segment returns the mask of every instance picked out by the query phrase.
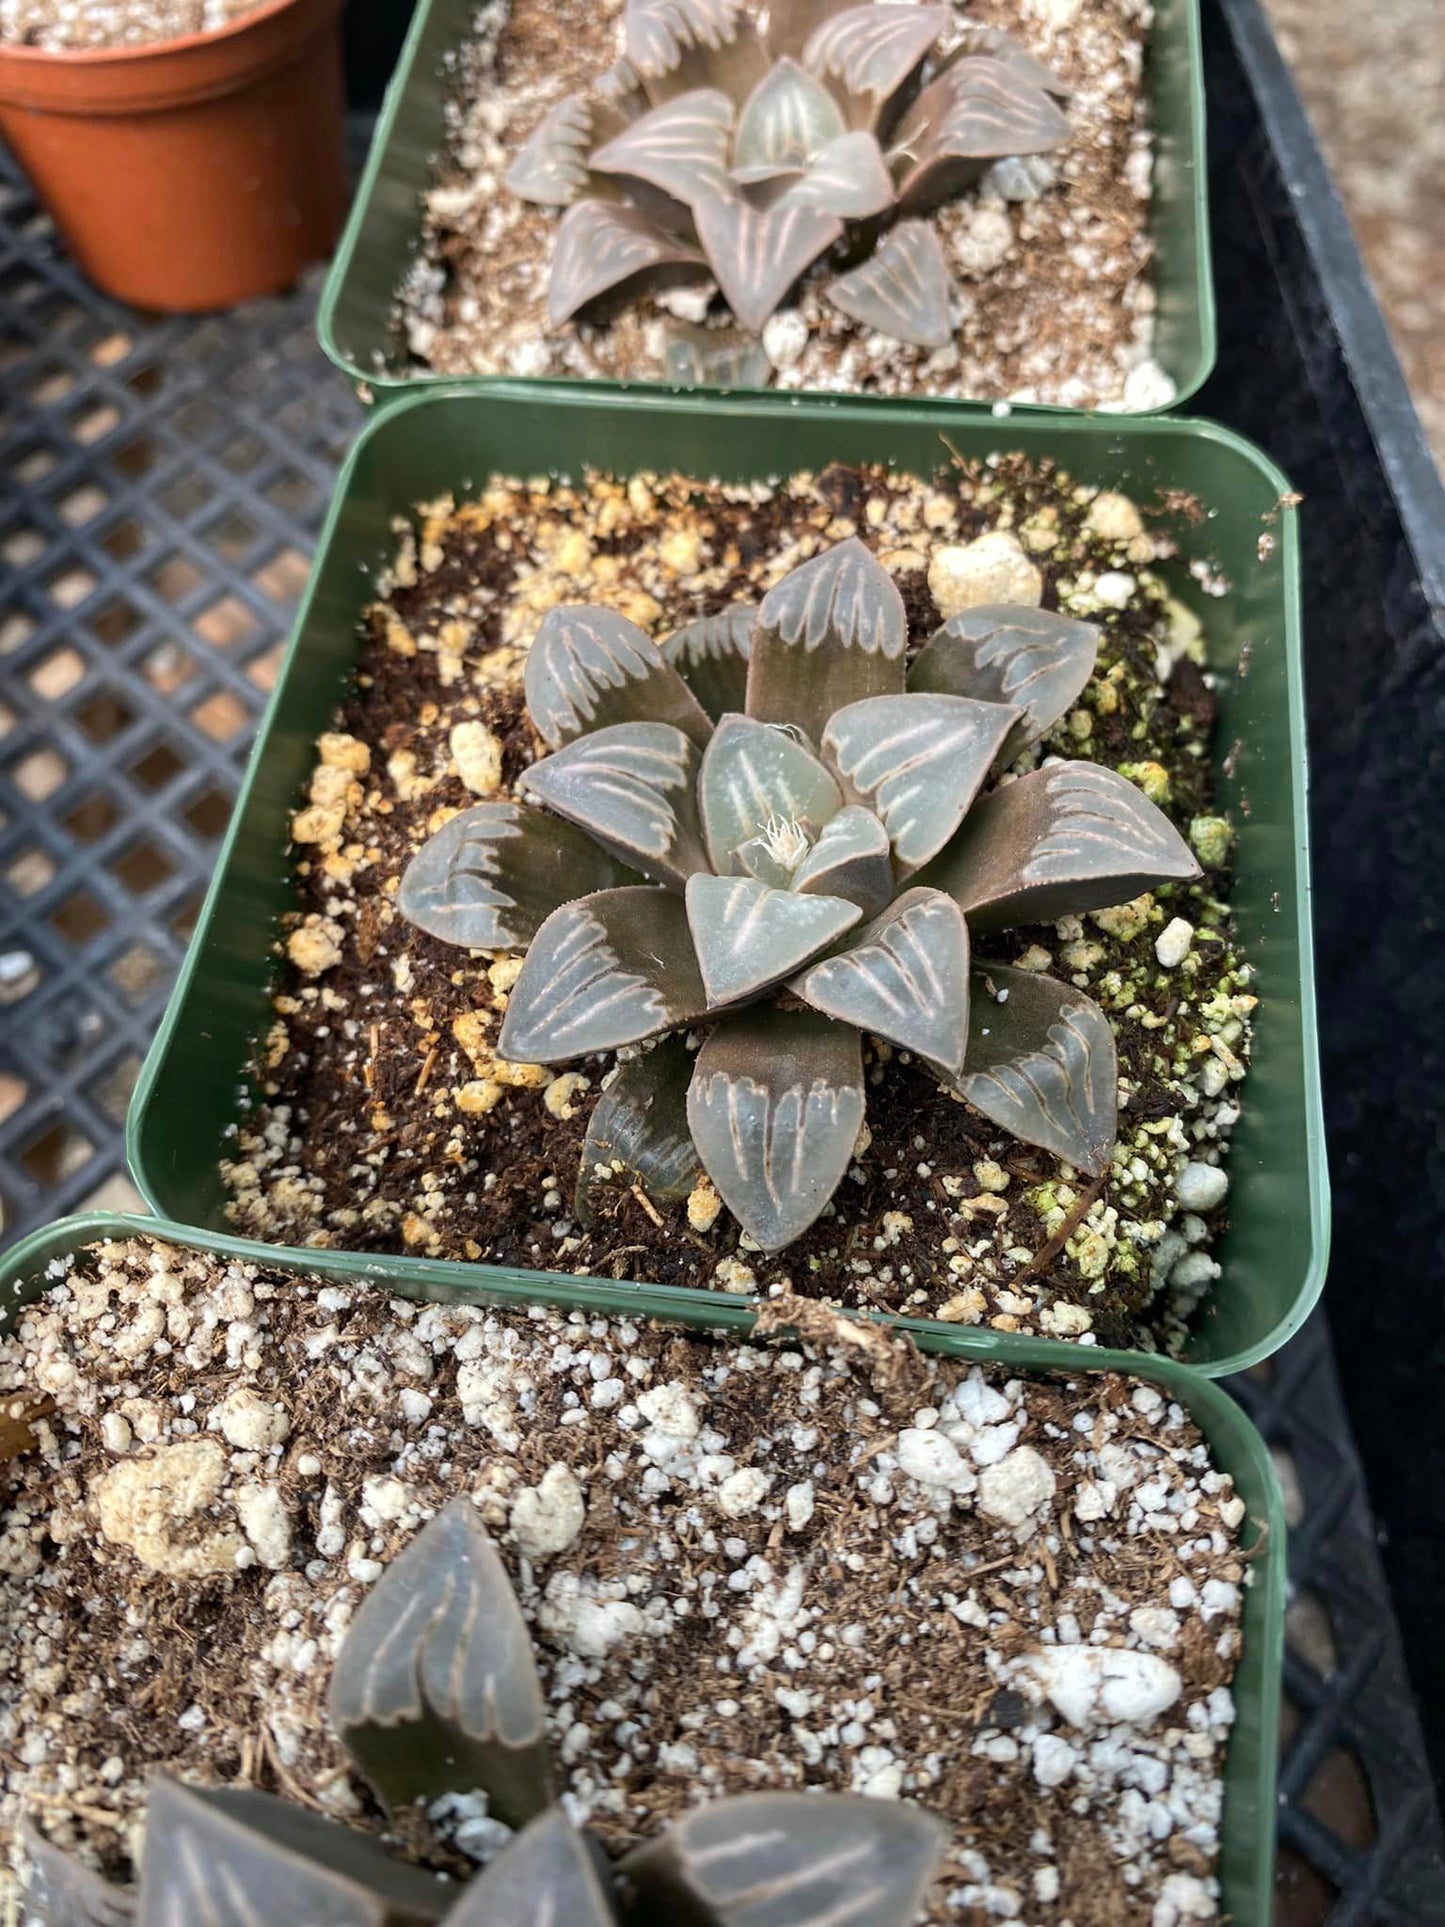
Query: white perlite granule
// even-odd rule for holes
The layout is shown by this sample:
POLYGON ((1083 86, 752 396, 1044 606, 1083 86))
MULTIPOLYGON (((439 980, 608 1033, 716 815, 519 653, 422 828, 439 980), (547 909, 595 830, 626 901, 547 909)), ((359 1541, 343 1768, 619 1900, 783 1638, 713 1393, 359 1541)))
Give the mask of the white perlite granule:
POLYGON ((0 42, 34 47, 53 52, 142 46, 224 28, 263 5, 265 0, 0 0, 0 42))
MULTIPOLYGON (((1148 1927, 1161 1918, 1213 1919, 1223 1763, 1246 1568, 1235 1539, 1245 1511, 1182 1410, 1152 1387, 1115 1377, 1024 1381, 885 1345, 876 1381, 859 1355, 785 1342, 721 1343, 619 1319, 394 1303, 371 1290, 292 1279, 138 1240, 88 1255, 0 1340, 0 1394, 48 1392, 58 1407, 17 1472, 0 1548, 0 1828, 33 1810, 59 1842, 115 1867, 136 1854, 151 1764, 200 1780, 298 1787, 337 1817, 375 1826, 324 1715, 330 1665, 360 1598, 424 1520, 457 1493, 470 1493, 503 1554, 533 1628, 568 1809, 618 1850, 705 1794, 763 1784, 846 1788, 922 1801, 951 1820, 954 1842, 925 1919, 954 1927, 972 1911, 1078 1927, 1148 1927), (238 1449, 214 1419, 243 1395, 287 1419, 238 1449), (616 1381, 623 1395, 599 1409, 592 1392, 616 1381), (176 1478, 162 1488, 153 1474, 177 1453, 176 1478), (111 1496, 119 1472, 142 1502, 111 1496)), ((466 1792, 431 1811, 441 1837, 484 1859, 506 1834, 466 1792)))

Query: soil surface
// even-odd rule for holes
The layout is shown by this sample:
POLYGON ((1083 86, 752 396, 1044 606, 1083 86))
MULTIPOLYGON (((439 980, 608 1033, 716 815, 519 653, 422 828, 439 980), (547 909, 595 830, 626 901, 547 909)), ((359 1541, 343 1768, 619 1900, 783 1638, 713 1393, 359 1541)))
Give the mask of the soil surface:
POLYGON ((1172 1347, 1217 1270, 1207 1248, 1224 1221, 1222 1146, 1236 1118, 1253 999, 1226 912, 1228 825, 1209 814, 1214 696, 1198 662, 1198 626, 1160 576, 1169 550, 1132 504, 1011 461, 926 485, 901 475, 838 468, 772 488, 730 489, 669 478, 498 488, 470 505, 438 504, 404 535, 395 574, 371 615, 354 694, 321 744, 308 802, 295 819, 297 890, 253 1107, 241 1121, 227 1175, 236 1227, 267 1241, 406 1252, 743 1292, 793 1289, 841 1303, 1116 1344, 1172 1347), (706 1184, 684 1203, 659 1205, 624 1184, 600 1193, 588 1224, 573 1209, 580 1149, 609 1059, 558 1074, 496 1057, 496 1033, 519 959, 468 956, 397 918, 392 901, 405 862, 429 833, 480 794, 504 793, 539 748, 522 705, 518 668, 542 612, 560 602, 600 601, 654 632, 760 593, 811 552, 858 530, 896 574, 919 646, 940 620, 932 587, 976 537, 1017 531, 1016 562, 1038 570, 1044 600, 1095 620, 1103 632, 1096 675, 1077 707, 1037 752, 1098 759, 1137 779, 1191 837, 1207 868, 1203 882, 996 940, 986 955, 1064 976, 1098 1000, 1116 1029, 1123 1103, 1118 1151, 1103 1184, 1089 1188, 1051 1154, 1023 1145, 947 1094, 908 1056, 870 1045, 868 1136, 831 1207, 808 1233, 771 1259, 750 1248, 706 1184), (1186 954, 1175 956, 1163 933, 1186 925, 1186 954))
MULTIPOLYGON (((1148 224, 1152 153, 1141 64, 1151 11, 1145 0, 970 0, 954 7, 958 22, 1004 25, 1069 85, 1070 143, 1050 158, 1057 177, 1038 199, 1008 203, 986 186, 948 203, 936 220, 956 289, 953 343, 935 352, 886 340, 845 317, 821 296, 826 265, 804 277, 795 306, 779 310, 764 337, 776 385, 791 388, 960 396, 1087 406, 1158 408, 1173 399, 1172 384, 1152 359, 1155 305, 1148 224)), ((645 295, 601 317, 552 329, 546 314, 546 290, 558 213, 520 200, 502 182, 511 158, 549 108, 605 71, 620 50, 621 7, 574 0, 488 0, 478 15, 478 38, 461 59, 451 150, 425 203, 421 254, 400 296, 401 332, 412 361, 440 373, 664 379, 664 332, 683 309, 645 295)))
MULTIPOLYGON (((56 1264, 51 1288, 0 1343, 0 1400, 52 1404, 10 1472, 0 1556, 0 1804, 10 1877, 22 1872, 20 1815, 112 1876, 129 1878, 144 1825, 144 1774, 157 1765, 194 1782, 257 1785, 379 1834, 385 1827, 363 1784, 351 1775, 324 1713, 332 1660, 356 1604, 425 1518, 456 1494, 471 1493, 501 1550, 533 1628, 568 1807, 616 1850, 646 1835, 701 1795, 767 1786, 848 1789, 919 1800, 952 1823, 952 1847, 923 1919, 940 1927, 1005 1918, 1088 1927, 1164 1927, 1216 1918, 1215 1861, 1246 1561, 1238 1543, 1245 1511, 1184 1412, 1143 1382, 1105 1375, 1022 1379, 920 1355, 869 1327, 842 1341, 833 1316, 793 1300, 773 1309, 808 1334, 739 1344, 621 1320, 393 1302, 371 1289, 294 1279, 136 1239, 56 1264)), ((463 1873, 506 1835, 466 1796, 409 1817, 405 1846, 439 1868, 463 1873)))
POLYGON ((56 52, 139 46, 224 28, 257 8, 264 0, 0 0, 0 43, 30 46, 56 52))

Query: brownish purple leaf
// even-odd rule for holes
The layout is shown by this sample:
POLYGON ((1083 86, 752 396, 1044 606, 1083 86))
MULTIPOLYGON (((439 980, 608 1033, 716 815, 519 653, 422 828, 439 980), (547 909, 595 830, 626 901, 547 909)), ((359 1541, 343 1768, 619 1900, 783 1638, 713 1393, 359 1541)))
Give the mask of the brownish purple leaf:
POLYGON ((1069 96, 1069 87, 1054 70, 1032 55, 1004 28, 979 24, 964 25, 959 39, 939 65, 940 74, 962 61, 984 56, 994 59, 1007 66, 1020 79, 1062 101, 1069 96))
POLYGON ((1059 612, 1025 606, 1001 604, 976 607, 958 614, 938 629, 910 668, 908 682, 911 690, 940 692, 1012 704, 1021 714, 999 757, 1004 766, 1029 744, 1039 739, 1065 715, 1088 684, 1095 663, 1100 633, 1095 626, 1059 612))
POLYGON ((725 193, 733 106, 727 95, 714 89, 693 89, 651 110, 591 155, 590 166, 596 172, 631 177, 645 182, 689 207, 702 195, 725 193))
POLYGON ((758 611, 750 605, 734 604, 711 616, 701 618, 678 629, 662 644, 664 656, 678 669, 715 723, 725 713, 742 711, 745 703, 748 664, 758 611))
POLYGON ((637 874, 603 850, 588 834, 548 811, 507 802, 482 803, 455 816, 424 843, 403 874, 396 901, 398 910, 408 921, 443 941, 471 949, 504 950, 524 947, 559 903, 596 891, 638 881, 637 874))
POLYGON ((134 1892, 114 1885, 49 1841, 27 1817, 21 1824, 21 1841, 30 1870, 21 1896, 23 1920, 37 1919, 45 1927, 128 1927, 136 1920, 137 1904, 134 1892))
POLYGON ((734 142, 733 165, 745 179, 755 177, 761 169, 773 174, 807 167, 827 145, 846 131, 846 124, 832 93, 798 63, 785 56, 774 64, 745 101, 739 115, 734 142))
POLYGON ((577 738, 613 724, 646 721, 666 723, 678 728, 699 748, 705 748, 712 734, 712 723, 681 676, 641 628, 615 611, 591 605, 553 608, 544 616, 525 661, 524 684, 528 712, 545 743, 554 750, 577 738))
POLYGON ((1129 781, 1107 768, 1086 762, 1070 761, 1047 766, 999 788, 972 809, 960 834, 918 880, 952 894, 975 927, 994 929, 1042 921, 1129 901, 1161 882, 1190 880, 1202 874, 1191 850, 1168 819, 1129 781))
POLYGON ((815 743, 835 710, 867 696, 902 693, 908 626, 901 594, 891 577, 855 536, 829 549, 791 571, 771 589, 760 607, 749 667, 746 713, 760 721, 799 728, 815 743))
POLYGON ((544 205, 567 206, 586 188, 588 176, 587 151, 593 137, 592 112, 586 100, 574 94, 553 105, 520 149, 504 177, 504 184, 521 198, 544 205))
POLYGON ((624 21, 627 59, 640 75, 654 77, 676 70, 686 51, 696 46, 719 51, 734 37, 739 16, 744 12, 743 0, 627 0, 624 21))
POLYGON ((983 163, 1001 157, 1047 152, 1061 145, 1068 137, 1068 123, 1051 97, 996 59, 981 57, 963 61, 930 83, 899 123, 890 156, 899 185, 899 200, 909 211, 931 207, 959 190, 980 172, 983 163))
POLYGON ((622 862, 655 881, 680 892, 689 874, 709 868, 702 841, 695 791, 699 759, 694 744, 674 725, 647 722, 616 725, 578 738, 524 771, 520 785, 556 814, 579 826, 622 862))
POLYGON ((634 208, 587 198, 570 206, 558 227, 548 290, 549 319, 557 327, 598 297, 646 286, 661 286, 697 277, 704 263, 692 246, 659 230, 634 208))
POLYGON ((767 42, 774 59, 786 55, 801 58, 804 47, 814 32, 832 16, 851 7, 856 0, 769 0, 767 42))
POLYGON ((830 819, 809 853, 791 874, 791 888, 800 892, 838 896, 857 904, 865 915, 872 915, 887 903, 894 890, 894 873, 887 830, 871 810, 850 804, 830 819))
POLYGON ((501 1056, 518 1062, 552 1064, 640 1042, 698 1019, 708 1007, 682 900, 668 892, 640 886, 596 893, 557 909, 533 940, 509 997, 497 1048, 501 1056))
POLYGON ((860 920, 860 910, 846 900, 774 887, 751 876, 698 876, 690 878, 686 895, 687 916, 710 1010, 740 1003, 782 980, 835 941, 860 920))
POLYGON ((874 254, 857 268, 833 280, 825 289, 829 301, 852 319, 891 338, 929 349, 945 348, 953 338, 950 320, 951 282, 942 244, 933 228, 921 220, 907 220, 885 234, 874 254))
POLYGON ((949 1835, 944 1822, 905 1801, 813 1792, 753 1792, 697 1806, 622 1861, 621 1872, 638 1890, 634 1927, 912 1927, 949 1835))
POLYGON ((789 985, 796 994, 825 1015, 915 1052, 955 1075, 963 1066, 969 1019, 969 939, 963 915, 951 898, 938 891, 916 888, 904 892, 889 908, 858 932, 845 949, 814 964, 789 985))
POLYGON ((581 1222, 590 1221, 593 1194, 603 1186, 639 1182, 653 1198, 668 1200, 686 1196, 692 1189, 699 1166, 687 1122, 686 1097, 694 1060, 680 1035, 661 1038, 654 1047, 620 1065, 593 1108, 580 1158, 574 1205, 581 1222))
MULTIPOLYGON (((850 1163, 865 1109, 860 1039, 856 1031, 813 1013, 760 1007, 720 1022, 699 1051, 688 1099, 689 1124, 704 1167, 729 1209, 763 1250, 775 1251, 805 1232, 827 1204, 850 1163)), ((749 1879, 756 1878, 757 1863, 751 1851, 745 1855, 749 1879)), ((676 1920, 665 1911, 650 1918, 676 1920)))
POLYGON ((848 220, 866 219, 885 211, 893 204, 893 183, 880 149, 872 133, 856 131, 843 134, 826 146, 802 176, 784 190, 780 203, 785 206, 810 206, 848 220))
POLYGON ((854 6, 824 22, 809 37, 802 58, 808 72, 826 78, 851 96, 847 118, 854 127, 876 129, 888 104, 915 73, 952 17, 949 7, 879 1, 875 4, 854 6))
POLYGON ((741 326, 759 332, 797 280, 843 233, 843 224, 835 217, 814 208, 778 205, 764 210, 722 197, 698 201, 694 212, 701 244, 723 294, 741 326))
POLYGON ((610 1893, 611 1882, 604 1855, 588 1837, 573 1827, 560 1806, 553 1806, 528 1824, 470 1883, 445 1918, 444 1927, 618 1927, 610 1893))
POLYGON ((965 1098, 993 1122, 1025 1142, 1041 1146, 1095 1178, 1107 1167, 1116 1136, 1118 1063, 1112 1029, 1104 1013, 1087 996, 1043 974, 987 964, 973 972, 973 1005, 965 1064, 954 1085, 965 1098))

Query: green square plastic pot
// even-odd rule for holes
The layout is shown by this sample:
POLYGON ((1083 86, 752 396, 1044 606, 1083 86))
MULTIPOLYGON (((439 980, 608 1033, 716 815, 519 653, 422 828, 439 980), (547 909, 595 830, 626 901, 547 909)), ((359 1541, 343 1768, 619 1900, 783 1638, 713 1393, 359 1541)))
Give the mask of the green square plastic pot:
MULTIPOLYGON (((416 256, 421 234, 421 200, 448 145, 447 107, 456 94, 456 52, 472 39, 477 0, 420 0, 380 115, 352 212, 323 292, 318 321, 320 343, 331 360, 375 397, 449 380, 411 367, 394 321, 397 293, 416 256)), ((1154 356, 1175 383, 1174 406, 1192 398, 1213 368, 1216 354, 1215 319, 1209 244, 1205 115, 1199 0, 1158 0, 1145 51, 1145 72, 1156 140, 1151 225, 1157 305, 1154 356)), ((589 392, 661 389, 665 384, 586 381, 589 392)), ((522 384, 543 392, 578 386, 577 378, 551 377, 522 384)), ((886 409, 909 405, 892 398, 859 396, 844 399, 886 409)), ((788 405, 792 395, 767 390, 737 390, 748 398, 768 394, 774 407, 788 405)), ((475 385, 492 390, 517 378, 475 377, 475 385)), ((990 404, 966 399, 940 405, 967 410, 990 404)))
MULTIPOLYGON (((1220 695, 1220 795, 1240 827, 1234 906, 1246 955, 1258 969, 1255 1056, 1230 1157, 1232 1223, 1216 1254, 1224 1267, 1190 1341, 1189 1360, 1213 1375, 1242 1368, 1275 1350, 1305 1316, 1324 1278, 1327 1215, 1310 952, 1296 532, 1285 481, 1252 447, 1219 428, 1188 421, 1060 416, 939 422, 935 409, 868 410, 796 403, 786 416, 759 402, 718 397, 705 412, 684 397, 620 397, 578 385, 565 395, 429 391, 386 408, 365 428, 342 473, 310 582, 193 941, 130 1106, 128 1149, 133 1177, 158 1215, 219 1231, 227 1221, 220 1168, 257 1041, 266 1031, 279 916, 294 904, 288 845, 290 815, 305 793, 319 737, 342 701, 360 651, 359 617, 395 547, 393 519, 448 491, 463 499, 498 476, 670 470, 742 483, 841 462, 878 462, 925 477, 947 468, 954 452, 968 459, 1012 450, 1057 461, 1080 481, 1123 490, 1147 504, 1166 489, 1192 492, 1209 514, 1169 513, 1163 523, 1180 543, 1180 561, 1167 567, 1177 593, 1202 607, 1220 695), (1224 569, 1232 585, 1227 598, 1202 599, 1190 562, 1224 569)), ((682 1315, 699 1294, 670 1287, 667 1301, 682 1315)), ((431 1274, 436 1260, 399 1261, 419 1277, 431 1274)))
MULTIPOLYGON (((1242 1652, 1232 1688, 1236 1711, 1225 1763, 1220 1855, 1221 1915, 1238 1927, 1266 1927, 1271 1922, 1278 1738, 1286 1588, 1286 1535, 1281 1495, 1266 1444, 1243 1411, 1217 1384, 1172 1361, 984 1331, 936 1327, 918 1338, 922 1349, 939 1355, 1000 1365, 1011 1372, 1056 1371, 1075 1377, 1119 1369, 1150 1383, 1189 1413, 1208 1442, 1214 1465, 1230 1477, 1247 1510, 1241 1538, 1250 1555, 1250 1581, 1243 1590, 1242 1652)), ((97 1214, 63 1219, 33 1234, 0 1259, 0 1331, 59 1278, 54 1262, 101 1240, 148 1235, 187 1249, 336 1282, 367 1284, 391 1295, 442 1303, 515 1307, 542 1302, 599 1315, 657 1318, 696 1329, 745 1334, 754 1315, 740 1300, 693 1295, 696 1304, 679 1309, 679 1295, 653 1287, 574 1278, 544 1292, 535 1274, 492 1272, 460 1265, 434 1265, 425 1279, 401 1260, 328 1251, 275 1250, 244 1239, 198 1231, 153 1219, 97 1214)))

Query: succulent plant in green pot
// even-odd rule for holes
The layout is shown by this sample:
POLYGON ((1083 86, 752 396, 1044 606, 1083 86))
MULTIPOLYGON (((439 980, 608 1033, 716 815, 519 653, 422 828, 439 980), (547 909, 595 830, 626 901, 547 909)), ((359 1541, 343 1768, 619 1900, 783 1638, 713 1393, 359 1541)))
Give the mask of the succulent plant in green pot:
MULTIPOLYGON (((1067 138, 1063 83, 998 28, 972 27, 955 36, 949 8, 881 0, 785 0, 763 10, 735 0, 627 0, 623 57, 585 93, 557 102, 518 152, 506 178, 513 193, 561 209, 548 291, 550 319, 557 326, 600 300, 638 289, 713 278, 743 336, 756 336, 802 275, 827 257, 826 298, 843 313, 887 337, 930 349, 951 341, 949 268, 931 216, 1000 161, 1024 172, 1067 138)), ((766 361, 750 364, 735 335, 677 330, 668 350, 674 373, 716 379, 720 357, 730 357, 734 378, 764 379, 766 361)))
POLYGON ((198 1789, 159 1773, 151 1781, 138 1896, 109 1884, 26 1826, 32 1877, 26 1902, 47 1927, 137 1922, 137 1927, 270 1927, 281 1921, 343 1927, 700 1927, 910 1927, 944 1845, 944 1824, 913 1804, 848 1795, 758 1792, 703 1803, 615 1863, 566 1816, 546 1735, 546 1701, 527 1626, 500 1556, 470 1499, 453 1499, 421 1530, 367 1595, 346 1633, 330 1686, 330 1716, 353 1763, 392 1817, 452 1794, 485 1793, 489 1811, 513 1836, 476 1876, 462 1885, 393 1857, 370 1837, 263 1791, 198 1789))
POLYGON ((814 1223, 846 1172, 865 1119, 864 1036, 912 1054, 994 1123, 1097 1177, 1107 1166, 1116 1135, 1117 1075, 1112 1029, 1102 1011, 1068 983, 975 957, 974 936, 1122 902, 1157 884, 1200 874, 1188 845, 1135 784, 1096 763, 1049 759, 1023 775, 1009 769, 1072 705, 1092 673, 1099 636, 1089 624, 1039 609, 1001 605, 967 610, 947 621, 910 663, 905 605, 891 577, 855 537, 793 569, 754 608, 732 607, 681 628, 659 647, 620 614, 594 607, 553 609, 543 620, 526 660, 525 691, 532 722, 550 752, 523 773, 520 800, 479 804, 446 821, 410 862, 398 895, 400 912, 435 937, 480 951, 526 951, 498 1040, 503 1057, 552 1065, 603 1053, 621 1059, 590 1120, 578 1193, 624 1169, 660 1198, 686 1194, 701 1166, 747 1233, 765 1251, 784 1247, 814 1223))

